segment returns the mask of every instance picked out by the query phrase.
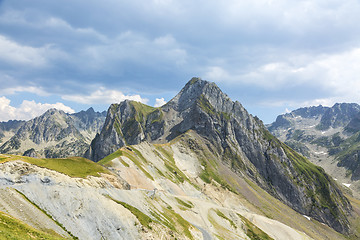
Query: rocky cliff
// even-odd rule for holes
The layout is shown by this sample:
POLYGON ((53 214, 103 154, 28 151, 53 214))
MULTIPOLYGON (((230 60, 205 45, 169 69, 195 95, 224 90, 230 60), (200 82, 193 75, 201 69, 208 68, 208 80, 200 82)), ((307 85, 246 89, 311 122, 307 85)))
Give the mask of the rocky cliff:
MULTIPOLYGON (((95 138, 86 154, 92 160, 97 161, 121 147, 127 145, 137 144, 145 141, 155 143, 166 143, 190 131, 196 132, 207 145, 216 157, 213 161, 226 165, 228 169, 240 176, 249 177, 269 193, 300 213, 310 216, 321 222, 325 223, 340 232, 345 233, 349 232, 349 224, 347 216, 351 210, 350 204, 330 177, 325 173, 323 169, 314 165, 270 134, 259 119, 249 114, 239 102, 234 102, 214 84, 194 77, 172 100, 160 108, 153 108, 136 102, 128 101, 110 106, 103 129, 95 138)), ((190 147, 197 149, 197 141, 191 141, 190 147)), ((204 167, 206 172, 213 168, 209 164, 204 167)), ((203 178, 211 181, 212 176, 208 176, 203 178)), ((233 183, 228 181, 225 185, 233 183)))

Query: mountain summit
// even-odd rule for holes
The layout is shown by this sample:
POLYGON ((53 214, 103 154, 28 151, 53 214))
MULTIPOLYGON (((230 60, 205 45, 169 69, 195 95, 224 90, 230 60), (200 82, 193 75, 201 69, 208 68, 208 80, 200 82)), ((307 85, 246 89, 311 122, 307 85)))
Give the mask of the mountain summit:
POLYGON ((204 164, 204 181, 216 181, 235 190, 239 186, 233 178, 222 177, 226 180, 222 181, 208 173, 213 172, 219 173, 219 165, 224 166, 223 170, 232 172, 238 176, 247 178, 256 183, 269 193, 298 212, 311 217, 330 226, 341 233, 346 233, 350 230, 347 216, 351 210, 351 206, 338 187, 322 168, 316 166, 271 135, 260 120, 248 113, 238 101, 234 102, 213 83, 196 78, 192 78, 185 86, 171 101, 159 108, 155 108, 133 101, 125 101, 119 104, 112 104, 109 108, 103 129, 96 136, 85 155, 94 161, 98 161, 123 146, 137 144, 142 142, 157 143, 165 143, 180 138, 184 139, 189 148, 196 152, 204 152, 203 144, 212 157, 212 164, 204 164))

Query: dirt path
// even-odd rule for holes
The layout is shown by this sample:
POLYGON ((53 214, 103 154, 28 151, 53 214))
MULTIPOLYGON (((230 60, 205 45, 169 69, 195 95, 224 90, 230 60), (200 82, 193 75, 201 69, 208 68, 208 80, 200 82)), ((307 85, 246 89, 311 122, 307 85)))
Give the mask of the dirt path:
POLYGON ((33 205, 28 201, 21 195, 12 188, 0 188, 0 211, 4 212, 14 217, 35 228, 46 232, 50 232, 54 231, 63 236, 68 237, 70 236, 51 219, 45 214, 33 205))

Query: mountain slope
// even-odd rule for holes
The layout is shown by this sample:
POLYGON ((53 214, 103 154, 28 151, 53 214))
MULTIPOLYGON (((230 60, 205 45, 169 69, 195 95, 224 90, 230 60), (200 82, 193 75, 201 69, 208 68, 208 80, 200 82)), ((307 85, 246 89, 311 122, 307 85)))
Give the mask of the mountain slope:
POLYGON ((21 123, 16 132, 10 139, 2 144, 0 148, 1 153, 19 154, 21 155, 25 153, 34 156, 56 157, 77 156, 82 156, 87 148, 90 142, 102 126, 105 118, 104 113, 97 113, 91 108, 86 111, 82 111, 74 114, 67 114, 62 111, 54 109, 50 109, 42 115, 31 120, 21 123))
MULTIPOLYGON (((304 217, 267 193, 246 177, 240 176, 229 170, 228 165, 213 160, 219 157, 207 140, 191 130, 165 144, 150 144, 146 142, 136 145, 123 147, 99 162, 108 168, 104 170, 98 163, 73 159, 58 159, 57 163, 86 164, 87 168, 100 172, 97 176, 86 175, 70 177, 68 171, 61 168, 69 164, 43 165, 48 161, 55 161, 55 159, 39 159, 17 156, 0 155, 0 185, 13 193, 15 189, 26 197, 30 204, 36 205, 59 223, 69 233, 81 239, 192 239, 277 239, 281 240, 314 239, 349 239, 311 218, 304 217)), ((16 204, 12 210, 13 213, 26 213, 26 208, 16 204)), ((19 194, 8 194, 8 198, 17 198, 19 194)), ((33 220, 30 216, 25 222, 33 220)), ((80 164, 77 169, 82 171, 80 164)))
POLYGON ((25 122, 26 121, 11 120, 7 122, 0 122, 0 143, 6 142, 8 140, 13 136, 16 132, 25 122))
MULTIPOLYGON (((351 206, 338 187, 321 168, 317 167, 272 136, 266 129, 259 119, 250 115, 239 102, 234 102, 214 84, 194 77, 172 100, 160 108, 153 108, 135 102, 127 101, 110 106, 105 124, 100 134, 95 137, 86 155, 94 161, 98 161, 118 148, 130 144, 137 144, 145 141, 155 143, 166 143, 184 134, 190 130, 196 132, 207 144, 216 157, 212 160, 218 164, 225 164, 228 170, 235 173, 239 176, 248 176, 273 196, 302 214, 310 216, 330 226, 340 232, 345 233, 349 232, 349 224, 347 217, 351 210, 351 206)), ((205 175, 209 172, 218 170, 206 163, 203 175, 204 181, 211 181, 214 177, 205 175)), ((193 148, 197 149, 197 144, 193 141, 193 148)), ((222 183, 228 186, 229 180, 222 183)))

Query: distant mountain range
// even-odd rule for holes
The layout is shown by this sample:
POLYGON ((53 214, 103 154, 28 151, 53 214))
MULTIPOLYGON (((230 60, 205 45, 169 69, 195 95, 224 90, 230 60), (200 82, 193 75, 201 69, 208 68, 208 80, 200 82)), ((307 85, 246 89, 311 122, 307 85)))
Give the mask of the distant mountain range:
MULTIPOLYGON (((276 121, 268 126, 269 131, 285 143, 311 160, 315 163, 320 165, 332 173, 333 177, 339 179, 353 181, 360 180, 360 107, 357 103, 337 103, 332 107, 325 107, 321 106, 301 108, 277 117, 276 121), (346 171, 340 170, 344 167, 346 171)), ((353 189, 359 192, 360 188, 360 183, 353 183, 353 189)))
POLYGON ((0 147, 0 153, 24 155, 35 157, 41 157, 52 158, 74 156, 83 156, 85 152, 88 148, 91 141, 101 129, 105 120, 106 112, 99 113, 94 111, 92 107, 87 110, 72 114, 68 114, 60 110, 54 109, 49 110, 40 116, 28 121, 12 121, 0 123, 0 136, 2 136, 2 144, 0 147))

